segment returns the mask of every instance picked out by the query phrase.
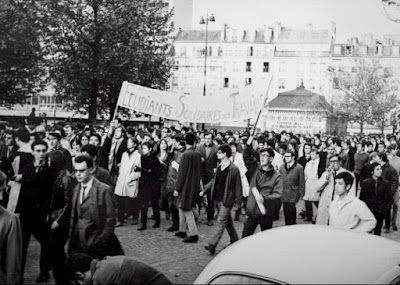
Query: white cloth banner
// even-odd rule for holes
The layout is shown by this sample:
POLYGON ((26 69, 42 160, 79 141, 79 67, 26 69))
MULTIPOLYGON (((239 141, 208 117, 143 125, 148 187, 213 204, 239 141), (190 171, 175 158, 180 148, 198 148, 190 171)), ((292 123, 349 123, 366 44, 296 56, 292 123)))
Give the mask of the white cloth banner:
POLYGON ((118 100, 117 105, 134 111, 168 119, 184 122, 203 123, 209 123, 233 121, 245 120, 256 116, 264 103, 267 95, 267 90, 268 84, 258 87, 250 85, 239 92, 227 95, 203 97, 186 95, 180 95, 175 93, 153 89, 129 83, 130 82, 123 82, 118 100))

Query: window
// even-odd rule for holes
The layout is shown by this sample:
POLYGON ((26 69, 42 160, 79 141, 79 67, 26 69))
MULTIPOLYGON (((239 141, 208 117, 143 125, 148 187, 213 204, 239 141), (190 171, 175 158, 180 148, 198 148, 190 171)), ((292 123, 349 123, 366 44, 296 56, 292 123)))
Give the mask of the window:
POLYGON ((246 87, 247 86, 252 84, 252 78, 246 78, 245 83, 246 87))
POLYGON ((178 77, 174 76, 173 78, 172 76, 172 86, 174 87, 178 87, 178 77))
POLYGON ((184 57, 185 56, 187 55, 186 47, 181 47, 180 52, 180 56, 184 57))
POLYGON ((246 62, 246 72, 251 72, 251 62, 246 62))
POLYGON ((253 56, 254 52, 253 46, 250 46, 247 52, 247 56, 253 56))
POLYGON ((238 64, 239 63, 235 62, 233 64, 233 72, 238 72, 238 64))
POLYGON ((37 105, 39 103, 38 96, 32 96, 32 105, 37 105))
POLYGON ((263 65, 263 72, 269 72, 269 62, 264 62, 263 65))
POLYGON ((279 79, 278 82, 278 89, 285 89, 285 80, 283 79, 279 79))
POLYGON ((222 56, 223 54, 222 46, 221 48, 219 45, 218 50, 218 56, 222 56))
POLYGON ((224 88, 229 88, 229 78, 225 77, 224 80, 224 88))

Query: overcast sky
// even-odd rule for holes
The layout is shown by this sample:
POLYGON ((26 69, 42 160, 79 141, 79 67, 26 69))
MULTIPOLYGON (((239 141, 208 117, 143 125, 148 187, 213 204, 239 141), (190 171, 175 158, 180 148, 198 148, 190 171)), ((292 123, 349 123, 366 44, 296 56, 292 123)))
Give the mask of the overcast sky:
MULTIPOLYGON (((344 42, 350 37, 372 32, 380 38, 386 34, 395 34, 400 35, 400 23, 394 23, 387 18, 384 11, 380 0, 194 0, 193 9, 193 28, 198 29, 205 27, 198 24, 200 18, 208 12, 214 14, 216 19, 215 23, 210 24, 209 29, 218 29, 225 23, 238 27, 250 28, 255 27, 271 26, 278 21, 284 26, 299 27, 310 23, 314 26, 328 27, 331 21, 336 22, 337 34, 337 42, 344 42)), ((399 13, 398 13, 400 20, 400 7, 398 7, 399 13)))

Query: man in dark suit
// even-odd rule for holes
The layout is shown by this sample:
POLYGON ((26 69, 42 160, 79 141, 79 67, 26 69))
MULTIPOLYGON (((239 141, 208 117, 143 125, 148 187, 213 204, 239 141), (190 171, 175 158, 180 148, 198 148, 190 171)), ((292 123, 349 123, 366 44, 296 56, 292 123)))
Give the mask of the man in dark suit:
POLYGON ((114 233, 116 222, 116 200, 114 195, 113 188, 99 181, 92 176, 93 160, 88 156, 81 156, 75 157, 75 174, 78 184, 74 191, 72 203, 71 223, 69 253, 75 252, 86 253, 94 258, 101 259, 107 256, 122 255, 123 253, 119 240, 114 233))
MULTIPOLYGON (((199 146, 197 149, 201 156, 202 166, 202 179, 203 185, 207 185, 210 182, 214 175, 214 169, 216 169, 218 160, 217 155, 218 147, 213 141, 213 134, 208 132, 204 134, 205 143, 199 146)), ((208 219, 207 225, 212 226, 213 224, 213 220, 215 208, 214 207, 214 203, 211 202, 211 193, 207 193, 208 206, 207 211, 207 221, 208 219)))
POLYGON ((6 131, 5 139, 5 143, 0 143, 0 170, 4 172, 8 177, 11 177, 12 167, 12 162, 14 159, 18 151, 18 146, 16 145, 14 136, 15 132, 13 130, 10 130, 6 131))

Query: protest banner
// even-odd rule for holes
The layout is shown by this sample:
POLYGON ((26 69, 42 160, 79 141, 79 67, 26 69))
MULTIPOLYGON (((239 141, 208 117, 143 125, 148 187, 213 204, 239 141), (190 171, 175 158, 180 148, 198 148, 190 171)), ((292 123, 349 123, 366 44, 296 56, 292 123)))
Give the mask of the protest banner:
POLYGON ((202 97, 186 95, 182 95, 170 92, 153 89, 137 85, 127 82, 123 82, 118 100, 117 105, 134 111, 171 120, 181 121, 179 122, 208 123, 223 122, 244 120, 254 117, 263 106, 266 94, 266 87, 260 87, 250 86, 238 92, 227 95, 202 97))

